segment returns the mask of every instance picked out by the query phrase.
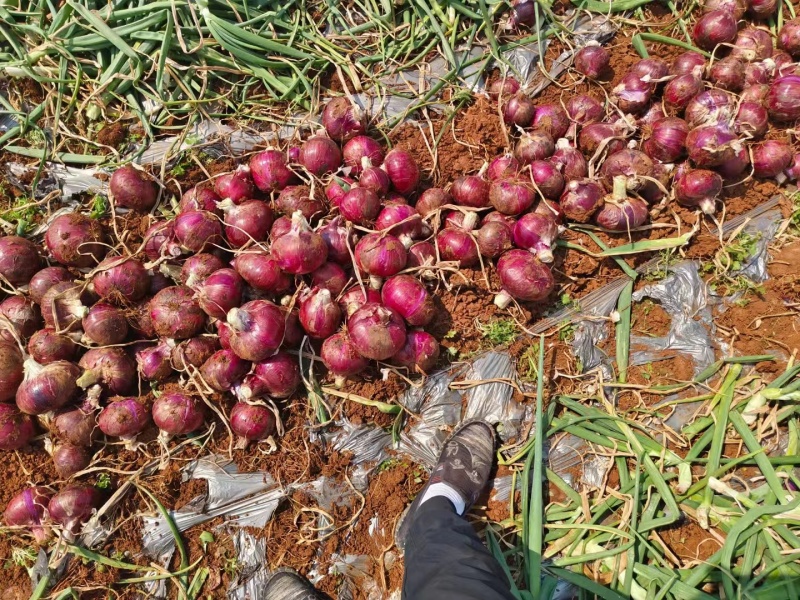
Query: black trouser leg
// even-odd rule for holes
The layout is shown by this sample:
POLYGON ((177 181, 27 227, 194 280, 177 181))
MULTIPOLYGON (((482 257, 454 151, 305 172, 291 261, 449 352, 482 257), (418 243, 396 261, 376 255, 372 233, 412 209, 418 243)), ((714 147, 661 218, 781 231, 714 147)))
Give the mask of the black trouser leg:
POLYGON ((405 551, 405 569, 402 600, 514 600, 505 574, 493 556, 481 542, 470 524, 456 513, 452 503, 444 497, 434 497, 422 504, 418 509, 410 528, 405 551))

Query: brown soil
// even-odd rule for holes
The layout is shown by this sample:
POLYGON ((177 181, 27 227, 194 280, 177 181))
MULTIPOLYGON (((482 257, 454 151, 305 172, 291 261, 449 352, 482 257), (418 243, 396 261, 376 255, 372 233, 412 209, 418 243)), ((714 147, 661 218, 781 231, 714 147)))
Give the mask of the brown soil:
POLYGON ((694 521, 687 519, 680 526, 659 530, 658 534, 673 554, 681 560, 680 568, 687 568, 691 565, 706 560, 720 549, 721 545, 694 521))
POLYGON ((107 124, 96 133, 96 141, 100 144, 114 148, 118 148, 127 138, 129 128, 126 124, 119 122, 107 124))

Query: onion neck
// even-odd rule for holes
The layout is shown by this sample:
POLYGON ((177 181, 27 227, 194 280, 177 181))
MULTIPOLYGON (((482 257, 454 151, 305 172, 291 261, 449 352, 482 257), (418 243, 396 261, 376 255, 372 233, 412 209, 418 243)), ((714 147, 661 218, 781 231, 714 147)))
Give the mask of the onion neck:
POLYGON ((83 374, 74 382, 81 388, 85 389, 99 382, 100 378, 100 370, 88 369, 83 372, 83 374))
POLYGON ((240 332, 249 330, 250 320, 248 313, 240 308, 232 308, 228 313, 226 317, 226 321, 229 326, 235 330, 240 332))
POLYGON ((618 175, 613 177, 612 199, 617 202, 625 202, 628 198, 627 189, 628 181, 627 177, 623 175, 618 175))
POLYGON ((504 309, 511 303, 512 297, 504 290, 503 290, 497 294, 494 299, 494 304, 499 308, 504 309))
POLYGON ((371 275, 369 279, 370 279, 370 287, 375 290, 380 290, 383 283, 383 279, 381 277, 377 276, 371 275))

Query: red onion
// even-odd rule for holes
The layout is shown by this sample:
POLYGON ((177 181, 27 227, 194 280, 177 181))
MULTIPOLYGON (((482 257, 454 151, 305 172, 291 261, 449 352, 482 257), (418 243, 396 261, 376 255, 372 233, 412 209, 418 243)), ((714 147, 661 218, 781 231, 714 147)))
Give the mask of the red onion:
POLYGON ((386 231, 397 237, 407 248, 411 246, 414 238, 420 237, 422 233, 422 221, 419 214, 415 208, 408 205, 395 204, 386 206, 377 217, 375 224, 376 231, 386 231))
POLYGON ((658 58, 648 58, 637 61, 631 68, 630 72, 649 84, 654 85, 669 75, 669 66, 662 60, 658 58))
POLYGON ((596 41, 590 41, 587 45, 579 50, 574 57, 574 66, 577 71, 591 79, 598 79, 608 71, 611 56, 609 52, 596 41))
POLYGON ((433 298, 423 284, 413 276, 407 275, 398 275, 388 279, 381 290, 381 297, 383 305, 397 312, 409 325, 421 327, 430 323, 437 313, 433 298))
POLYGON ((662 103, 653 103, 635 123, 641 128, 650 127, 658 121, 666 117, 662 103))
POLYGON ((94 305, 83 320, 82 324, 86 339, 100 346, 118 345, 124 341, 128 333, 127 319, 121 310, 109 304, 101 302, 94 305))
POLYGON ((344 196, 356 182, 354 179, 347 177, 346 178, 333 176, 328 184, 325 188, 325 194, 332 207, 338 207, 339 203, 344 196))
POLYGON ((737 134, 744 136, 749 139, 757 139, 762 137, 766 134, 768 127, 768 114, 766 109, 759 104, 748 102, 743 102, 739 105, 739 109, 734 124, 734 128, 737 134))
POLYGON ((190 338, 201 332, 205 325, 206 315, 194 297, 194 293, 190 288, 183 286, 172 286, 161 291, 150 301, 150 318, 155 332, 161 337, 179 340, 190 338))
POLYGON ((20 410, 25 413, 35 415, 46 413, 61 407, 71 401, 77 393, 78 389, 76 381, 81 372, 80 368, 74 364, 63 361, 58 361, 42 366, 27 362, 25 379, 19 387, 16 394, 16 403, 20 410))
POLYGON ((283 341, 285 330, 284 316, 280 308, 267 300, 253 300, 237 308, 232 309, 227 316, 227 323, 231 327, 230 342, 231 349, 241 358, 254 362, 263 360, 275 353, 283 341))
POLYGON ((444 212, 444 228, 451 228, 462 229, 466 231, 473 231, 478 222, 479 218, 477 212, 471 212, 467 214, 457 210, 444 212))
POLYGON ((138 371, 142 378, 147 381, 162 381, 172 375, 171 356, 174 347, 170 344, 163 341, 157 345, 148 347, 136 352, 136 359, 138 367, 138 371))
POLYGON ((655 123, 649 137, 643 144, 644 151, 650 157, 665 163, 673 163, 685 155, 685 144, 689 129, 687 123, 682 119, 675 117, 667 117, 655 123))
POLYGON ((406 339, 406 329, 402 318, 394 310, 377 304, 367 303, 351 315, 347 324, 347 328, 349 336, 358 353, 367 358, 375 360, 387 360, 403 347, 406 339))
POLYGON ((458 261, 460 267, 465 267, 472 266, 480 262, 477 244, 473 236, 467 231, 459 229, 444 229, 436 235, 436 245, 442 260, 449 261, 458 261))
POLYGON ((342 165, 342 154, 336 142, 330 138, 325 136, 318 135, 311 137, 301 145, 300 162, 309 172, 318 177, 335 171, 342 165))
MULTIPOLYGON (((543 198, 536 206, 533 212, 540 214, 546 215, 554 219, 559 224, 563 224, 565 221, 565 215, 558 202, 549 201, 543 198)), ((513 228, 516 222, 516 221, 507 223, 513 228)))
POLYGON ((326 211, 325 203, 319 198, 319 194, 313 193, 310 187, 303 185, 287 186, 283 191, 281 191, 276 202, 276 208, 285 215, 290 216, 299 210, 309 221, 322 214, 326 211))
POLYGON ((605 149, 609 155, 613 154, 624 149, 626 145, 618 126, 608 123, 592 123, 582 127, 578 141, 578 148, 587 156, 591 158, 596 154, 599 149, 605 149))
MULTIPOLYGON (((29 281, 29 294, 31 299, 38 304, 41 304, 44 294, 54 285, 58 283, 74 281, 72 275, 65 269, 61 267, 47 267, 36 272, 29 281)), ((7 238, 0 238, 0 246, 2 243, 2 239, 9 239, 7 238)))
POLYGON ((231 330, 227 323, 221 321, 217 321, 215 325, 217 329, 218 338, 220 345, 223 349, 230 349, 230 336, 231 330))
POLYGON ((274 240, 271 251, 273 258, 281 269, 287 273, 296 275, 309 273, 315 270, 325 263, 327 258, 327 246, 321 236, 310 229, 306 220, 299 211, 292 215, 292 227, 290 232, 274 240))
POLYGON ((554 199, 558 199, 562 192, 565 184, 564 178, 559 171, 557 166, 549 161, 533 161, 530 165, 530 171, 532 179, 539 191, 545 198, 554 199))
POLYGON ((387 173, 380 168, 367 165, 363 169, 359 178, 359 186, 370 190, 381 197, 387 194, 391 185, 391 182, 387 173))
POLYGON ((28 284, 39 269, 41 264, 41 259, 35 245, 27 239, 17 236, 0 237, 0 278, 4 278, 11 285, 16 286, 28 284))
POLYGON ((541 213, 531 212, 520 218, 515 225, 513 231, 513 241, 516 246, 534 252, 542 262, 549 263, 553 261, 552 247, 558 237, 559 229, 555 219, 550 216, 541 213))
POLYGON ((773 52, 773 41, 769 31, 754 27, 747 27, 738 33, 733 47, 730 55, 746 62, 761 61, 772 56, 773 52))
POLYGON ((70 331, 80 325, 80 321, 88 314, 88 308, 82 303, 89 300, 87 293, 75 284, 70 282, 62 282, 51 287, 45 294, 41 302, 42 316, 47 326, 59 332, 70 331))
POLYGON ((75 382, 84 389, 96 384, 100 384, 114 394, 123 394, 129 391, 137 382, 137 370, 134 362, 123 349, 114 347, 92 348, 81 358, 78 365, 86 370, 75 382))
POLYGON ((335 303, 329 290, 322 288, 314 288, 306 295, 301 298, 299 314, 300 322, 304 330, 310 337, 320 339, 327 338, 337 330, 342 320, 342 315, 339 306, 335 303))
POLYGON ((566 217, 572 221, 583 223, 588 222, 594 214, 602 205, 605 191, 601 185, 590 179, 583 179, 570 181, 560 199, 559 203, 566 217))
POLYGON ((452 203, 452 199, 449 193, 439 188, 429 188, 422 193, 416 204, 415 208, 420 215, 426 216, 434 212, 443 206, 452 203))
MULTIPOLYGON (((513 177, 517 175, 520 169, 520 164, 512 155, 506 154, 494 158, 487 168, 486 176, 491 181, 498 179, 509 177, 513 177)), ((419 206, 428 191, 431 190, 426 190, 417 202, 417 208, 419 211, 419 206)), ((440 192, 437 188, 430 188, 440 192)), ((443 202, 440 206, 448 202, 443 202)), ((428 214, 420 212, 420 214, 428 214)))
POLYGON ((231 430, 244 441, 237 442, 237 447, 245 446, 248 442, 264 440, 277 432, 275 415, 269 408, 259 405, 253 405, 243 402, 239 402, 231 409, 230 420, 231 430))
POLYGON ((255 364, 252 373, 246 377, 240 386, 236 389, 237 395, 240 399, 247 400, 267 396, 281 399, 290 397, 302 383, 297 358, 285 352, 279 352, 274 355, 255 364))
POLYGON ((492 182, 489 192, 489 196, 492 206, 498 211, 504 214, 511 215, 515 215, 520 214, 528 210, 533 204, 536 198, 535 190, 528 184, 521 180, 507 179, 503 179, 492 182))
POLYGON ((53 434, 66 443, 77 446, 91 446, 96 436, 97 422, 97 411, 89 405, 88 401, 81 406, 64 408, 57 412, 53 420, 51 430, 53 434))
POLYGON ((132 258, 116 257, 109 257, 102 261, 98 267, 92 281, 96 293, 105 298, 116 303, 133 302, 140 300, 148 293, 150 285, 150 276, 142 263, 132 258))
POLYGON ((323 288, 329 290, 334 297, 338 296, 344 289, 349 280, 348 276, 344 270, 338 263, 327 262, 319 268, 311 273, 312 286, 323 288))
POLYGON ((238 204, 247 199, 253 198, 255 194, 255 187, 251 176, 250 169, 247 165, 240 165, 236 170, 225 174, 217 178, 214 183, 215 191, 221 199, 230 199, 234 204, 238 204))
POLYGON ((335 376, 337 387, 341 387, 345 378, 358 374, 368 367, 368 360, 359 353, 354 344, 345 333, 338 333, 325 340, 321 349, 321 357, 328 370, 335 376))
POLYGON ((381 204, 380 199, 374 191, 366 188, 353 186, 344 196, 339 203, 339 211, 347 220, 360 225, 367 225, 373 222, 378 215, 381 209, 381 204))
POLYGON ((706 59, 700 52, 688 51, 680 54, 674 59, 670 68, 670 74, 675 76, 690 75, 699 78, 705 70, 706 59))
MULTIPOLYGON (((800 118, 800 76, 796 75, 789 75, 775 80, 771 85, 766 102, 770 117, 780 121, 792 121, 800 118)), ((800 20, 798 20, 798 26, 800 26, 800 20)))
POLYGON ((422 331, 409 331, 407 337, 406 342, 402 348, 392 357, 392 361, 398 365, 406 367, 411 370, 418 370, 424 373, 433 369, 438 361, 439 353, 439 344, 433 336, 426 332, 422 331))
POLYGON ((105 255, 108 249, 104 242, 105 237, 101 226, 98 221, 77 213, 70 213, 56 217, 49 225, 44 240, 49 253, 58 262, 64 265, 79 268, 86 268, 95 266, 105 255))
POLYGON ((741 142, 736 137, 734 133, 724 125, 700 127, 690 130, 686 140, 686 146, 689 157, 698 167, 718 166, 733 158, 741 146, 741 142))
POLYGON ((725 123, 733 116, 734 110, 734 104, 731 95, 721 90, 716 90, 712 89, 698 95, 690 101, 686 108, 685 115, 685 119, 691 129, 703 125, 711 125, 719 123, 725 123))
POLYGON ((740 95, 740 103, 749 102, 763 106, 770 90, 770 86, 765 84, 754 84, 745 88, 743 92, 740 95))
POLYGON ((652 180, 648 180, 638 193, 644 200, 651 204, 659 202, 665 197, 665 190, 671 187, 673 177, 672 176, 673 164, 654 163, 652 175, 652 180))
POLYGON ((68 478, 89 466, 91 459, 91 453, 84 447, 65 444, 56 447, 52 456, 56 473, 63 478, 68 478))
POLYGON ((137 339, 151 339, 157 337, 150 318, 149 301, 143 301, 134 306, 129 313, 129 326, 137 339))
POLYGON ((663 99, 665 104, 677 110, 685 109, 694 97, 703 91, 703 83, 701 79, 691 74, 684 74, 676 77, 668 82, 664 90, 663 99))
POLYGON ((279 265, 270 255, 261 253, 241 253, 230 263, 248 285, 260 292, 273 295, 282 294, 290 289, 292 281, 290 277, 280 269, 279 265))
POLYGON ((343 313, 348 317, 354 313, 360 307, 367 303, 381 303, 381 296, 379 291, 371 288, 366 288, 366 294, 359 285, 355 285, 347 290, 339 299, 338 303, 343 313))
POLYGON ((412 193, 417 188, 420 178, 419 168, 411 153, 397 149, 393 149, 386 156, 383 163, 383 168, 388 174, 396 191, 403 195, 412 193))
POLYGON ((533 119, 536 108, 532 100, 523 93, 519 92, 506 100, 502 110, 504 122, 510 125, 515 125, 519 127, 526 127, 530 125, 533 119))
POLYGON ((583 178, 588 175, 588 164, 582 153, 572 146, 568 140, 561 138, 556 143, 556 149, 549 161, 559 169, 565 181, 583 178))
POLYGON ((760 63, 746 63, 744 70, 744 87, 746 88, 755 85, 767 85, 771 79, 771 70, 766 63, 767 61, 760 63))
POLYGON ((708 80, 715 84, 717 88, 737 92, 742 90, 745 84, 744 69, 744 65, 740 59, 730 56, 716 61, 709 67, 708 80))
POLYGON ((77 484, 62 490, 52 497, 48 505, 48 511, 51 519, 62 526, 73 535, 79 533, 83 524, 90 519, 95 510, 101 506, 103 500, 101 491, 91 485, 77 484))
POLYGON ((784 23, 778 34, 778 47, 790 54, 794 58, 800 58, 800 18, 795 18, 784 23))
POLYGON ((613 192, 605 198, 605 203, 595 215, 594 220, 599 226, 612 231, 628 231, 633 228, 639 227, 646 222, 648 215, 648 207, 645 201, 638 198, 627 197, 628 184, 625 176, 619 175, 614 177, 613 186, 613 192))
POLYGON ((205 411, 203 403, 196 398, 182 393, 172 392, 167 392, 158 397, 153 404, 152 411, 153 421, 160 430, 170 435, 182 435, 190 433, 200 428, 205 420, 205 411))
POLYGON ((750 0, 749 12, 756 18, 765 19, 774 14, 778 6, 779 0, 750 0))
POLYGON ((194 288, 202 283, 209 275, 225 266, 223 261, 213 254, 204 253, 200 253, 187 258, 181 269, 180 276, 181 283, 187 287, 194 288))
POLYGON ((271 241, 274 241, 287 233, 291 230, 291 217, 281 216, 275 220, 271 228, 269 237, 271 241))
POLYGON ((602 180, 607 189, 611 189, 616 176, 625 176, 629 190, 641 190, 653 173, 653 162, 645 153, 630 149, 624 149, 609 156, 604 162, 600 170, 602 180))
POLYGON ((379 165, 383 163, 384 159, 384 154, 383 149, 380 143, 374 139, 367 136, 360 135, 353 138, 345 144, 342 151, 345 165, 351 168, 351 174, 357 174, 361 171, 364 157, 369 159, 371 165, 379 165))
POLYGON ((589 96, 579 94, 570 98, 566 104, 566 110, 571 120, 581 124, 586 124, 598 121, 604 117, 604 110, 602 104, 593 98, 589 96))
POLYGON ((17 390, 24 377, 23 358, 15 343, 0 340, 0 402, 4 402, 12 400, 15 396, 17 390))
POLYGON ((489 98, 497 102, 502 96, 506 98, 515 94, 520 90, 520 85, 517 80, 512 77, 503 77, 492 82, 488 89, 489 98))
POLYGON ((476 239, 480 254, 489 258, 497 258, 504 252, 512 247, 512 229, 505 223, 498 221, 485 222, 477 232, 476 239))
POLYGON ((213 246, 219 246, 222 242, 222 226, 219 219, 212 213, 205 211, 189 211, 176 216, 174 223, 174 237, 184 251, 191 253, 197 253, 210 250, 213 246))
POLYGON ((523 250, 510 250, 501 256, 497 265, 497 269, 503 289, 495 298, 494 303, 501 308, 505 308, 510 302, 512 298, 523 301, 539 301, 544 299, 550 294, 554 287, 554 280, 549 268, 531 253, 523 250))
POLYGON ((710 51, 720 44, 729 44, 735 41, 738 30, 735 17, 729 12, 724 10, 713 10, 703 15, 696 23, 692 33, 692 37, 698 47, 704 50, 710 51))
POLYGON ((272 210, 265 202, 258 200, 247 200, 238 205, 225 201, 221 204, 224 214, 225 235, 231 247, 239 248, 251 241, 259 242, 267 239, 269 230, 273 223, 274 217, 272 210))
POLYGON ((713 214, 715 210, 715 202, 722 190, 723 182, 722 177, 713 171, 705 170, 691 170, 675 180, 674 187, 675 197, 680 204, 690 207, 698 207, 706 214, 713 214))
POLYGON ((180 249, 174 242, 174 223, 171 221, 157 221, 150 226, 143 237, 143 249, 146 255, 150 260, 155 261, 165 256, 175 257, 180 255, 180 249))
POLYGON ((648 107, 652 97, 653 89, 653 85, 648 81, 643 80, 640 76, 632 72, 630 72, 624 76, 619 84, 613 88, 611 98, 622 111, 626 113, 638 113, 643 111, 648 107))
POLYGON ((407 253, 405 247, 399 239, 391 235, 382 233, 366 234, 357 244, 355 250, 356 263, 361 270, 370 275, 371 285, 376 288, 380 288, 380 279, 394 275, 406 267, 407 253))
POLYGON ((509 20, 509 25, 513 28, 519 28, 522 26, 531 28, 535 26, 537 21, 537 15, 536 2, 532 0, 512 0, 512 8, 509 20))
POLYGON ((408 253, 407 268, 427 267, 436 264, 436 253, 435 246, 429 242, 418 242, 409 248, 408 253))
POLYGON ((12 342, 19 338, 24 342, 41 327, 42 321, 40 309, 33 301, 21 296, 10 296, 0 303, 0 337, 12 342))
MULTIPOLYGON (((77 348, 72 339, 67 336, 57 334, 51 329, 41 329, 33 334, 28 343, 27 348, 28 352, 36 362, 43 365, 62 360, 67 361, 72 360, 75 356, 77 348)), ((2 383, 3 377, 2 373, 3 369, 0 365, 0 388, 3 387, 2 383)), ((0 401, 2 401, 3 394, 0 392, 0 401)), ((20 362, 20 374, 21 372, 21 360, 20 362)))
POLYGON ((453 183, 450 192, 456 203, 462 206, 481 208, 485 207, 489 205, 489 182, 479 175, 457 177, 453 183))
POLYGON ((249 362, 238 357, 232 350, 223 349, 218 351, 206 360, 200 368, 200 374, 204 382, 213 389, 219 392, 227 392, 247 374, 251 366, 249 362))
POLYGON ((219 210, 218 205, 221 199, 217 193, 210 188, 203 188, 193 187, 182 195, 179 205, 178 212, 186 212, 196 210, 208 211, 219 215, 219 210))
POLYGON ((515 148, 514 153, 515 157, 523 164, 529 164, 536 160, 542 160, 548 158, 554 153, 555 147, 553 139, 547 131, 539 130, 534 130, 523 135, 520 139, 515 148))
POLYGON ((723 178, 727 182, 737 180, 746 171, 750 165, 750 159, 748 149, 742 145, 734 155, 734 157, 725 162, 721 165, 714 168, 723 178))
POLYGON ((40 486, 26 488, 14 496, 9 502, 4 512, 4 519, 7 526, 14 527, 27 527, 41 545, 47 541, 48 535, 46 528, 41 526, 46 517, 46 510, 52 494, 46 487, 40 486))
POLYGON ((154 207, 158 199, 159 189, 152 176, 140 169, 128 164, 117 169, 113 174, 109 182, 109 191, 115 202, 119 206, 142 212, 148 212, 154 207))
POLYGON ((731 13, 736 19, 740 19, 744 14, 747 9, 750 0, 706 0, 702 6, 704 12, 709 12, 719 10, 725 11, 731 13))
POLYGON ((356 240, 355 234, 346 227, 341 217, 336 217, 327 224, 320 227, 317 232, 322 238, 328 250, 328 259, 337 263, 348 266, 351 262, 350 249, 354 248, 356 240))
POLYGON ((119 398, 111 402, 101 410, 97 420, 98 428, 106 435, 110 437, 119 437, 123 439, 133 439, 151 423, 151 414, 143 399, 132 397, 127 398, 119 398))
POLYGON ((364 113, 356 103, 347 97, 338 97, 329 101, 324 108, 321 119, 323 125, 329 137, 338 142, 344 142, 358 135, 363 134, 366 129, 364 113))
POLYGON ((791 181, 797 181, 800 177, 800 154, 795 154, 789 167, 784 171, 784 175, 791 181))
POLYGON ((236 271, 228 268, 215 271, 200 285, 197 291, 197 299, 200 306, 206 314, 220 320, 224 319, 230 309, 240 305, 244 289, 244 281, 236 271))
POLYGON ((777 140, 768 140, 752 146, 752 155, 754 175, 761 178, 776 177, 789 167, 794 157, 794 153, 791 148, 786 142, 777 140))
POLYGON ((23 414, 18 408, 12 404, 0 403, 0 450, 6 451, 17 450, 28 444, 35 434, 35 427, 33 419, 27 414, 23 414))
POLYGON ((174 280, 158 270, 154 272, 148 272, 150 276, 150 286, 147 294, 151 296, 156 294, 163 289, 175 284, 174 280))
MULTIPOLYGON (((173 348, 171 356, 171 362, 172 368, 178 371, 184 371, 192 367, 199 368, 215 352, 219 349, 219 345, 214 337, 204 336, 198 336, 182 342, 173 348)), ((223 338, 223 334, 220 332, 220 342, 223 338)))

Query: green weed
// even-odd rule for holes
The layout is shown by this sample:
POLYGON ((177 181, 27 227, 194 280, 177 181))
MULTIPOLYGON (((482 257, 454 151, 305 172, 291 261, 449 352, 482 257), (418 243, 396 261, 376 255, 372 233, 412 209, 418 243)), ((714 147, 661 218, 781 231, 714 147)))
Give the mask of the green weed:
POLYGON ((494 345, 500 345, 509 343, 517 337, 518 332, 516 323, 510 319, 497 319, 484 325, 477 321, 477 328, 482 333, 483 337, 494 345))

